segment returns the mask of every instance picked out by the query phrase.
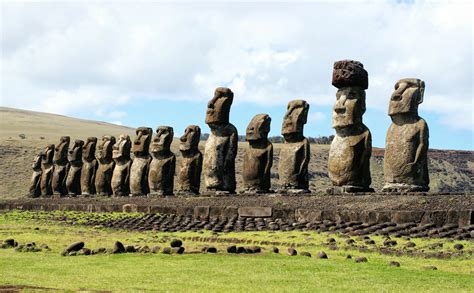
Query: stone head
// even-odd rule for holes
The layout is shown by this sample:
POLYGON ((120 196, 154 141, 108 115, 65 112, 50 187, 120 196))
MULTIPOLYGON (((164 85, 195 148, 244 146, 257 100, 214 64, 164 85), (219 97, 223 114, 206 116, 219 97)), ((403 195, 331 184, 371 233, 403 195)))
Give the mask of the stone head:
POLYGON ((53 144, 51 144, 46 146, 44 151, 42 153, 42 163, 45 164, 52 164, 53 162, 55 150, 55 145, 53 144))
POLYGON ((309 110, 309 105, 306 101, 302 100, 294 100, 289 102, 287 107, 287 111, 284 118, 282 126, 282 135, 287 139, 292 136, 303 136, 303 130, 306 123, 309 110))
POLYGON ((98 146, 97 154, 96 156, 99 161, 104 162, 108 162, 113 159, 112 158, 112 153, 113 147, 116 142, 116 140, 114 136, 108 136, 104 135, 101 142, 98 146))
POLYGON ((82 152, 84 144, 84 141, 82 140, 75 140, 73 145, 71 149, 69 150, 68 155, 68 160, 71 162, 77 162, 82 161, 82 152))
POLYGON ((35 155, 32 165, 32 169, 35 170, 40 170, 41 168, 41 164, 44 156, 44 152, 40 152, 39 154, 35 155))
POLYGON ((55 162, 59 162, 67 160, 68 152, 70 141, 70 137, 68 136, 62 136, 58 145, 56 146, 54 155, 53 160, 55 162))
POLYGON ((149 147, 153 133, 152 129, 148 127, 140 127, 136 129, 136 137, 133 144, 132 148, 132 152, 136 155, 145 155, 149 154, 149 147))
POLYGON ((406 78, 398 81, 395 85, 395 90, 391 96, 390 100, 389 109, 388 113, 390 116, 398 114, 409 114, 418 115, 418 105, 423 102, 424 91, 425 89, 425 84, 422 80, 414 78, 406 78))
POLYGON ((195 125, 190 125, 185 129, 185 133, 180 137, 180 141, 179 150, 184 152, 186 151, 197 150, 200 140, 201 134, 201 130, 199 126, 195 125))
POLYGON ((82 155, 85 160, 90 161, 94 160, 95 156, 96 149, 97 139, 96 137, 88 137, 83 147, 82 153, 84 153, 82 155))
POLYGON ((130 157, 131 143, 132 145, 131 140, 129 136, 127 135, 120 135, 119 139, 113 146, 112 158, 117 160, 124 159, 129 159, 130 157))
POLYGON ((154 153, 158 153, 169 152, 170 150, 171 144, 173 140, 174 134, 173 128, 169 126, 159 126, 156 130, 156 134, 154 137, 150 147, 150 152, 154 153))
POLYGON ((362 117, 366 110, 365 97, 366 97, 364 89, 361 87, 355 86, 350 87, 346 87, 338 89, 336 96, 336 103, 334 104, 332 116, 332 128, 338 129, 361 124, 362 122, 362 117))
POLYGON ((229 123, 229 116, 234 94, 229 88, 220 87, 215 90, 214 97, 209 101, 207 109, 206 118, 205 122, 210 126, 217 124, 218 125, 224 125, 229 123))
POLYGON ((268 133, 270 132, 271 117, 267 114, 259 114, 255 116, 254 116, 247 127, 246 132, 246 140, 249 141, 257 141, 261 140, 266 141, 268 137, 268 133))

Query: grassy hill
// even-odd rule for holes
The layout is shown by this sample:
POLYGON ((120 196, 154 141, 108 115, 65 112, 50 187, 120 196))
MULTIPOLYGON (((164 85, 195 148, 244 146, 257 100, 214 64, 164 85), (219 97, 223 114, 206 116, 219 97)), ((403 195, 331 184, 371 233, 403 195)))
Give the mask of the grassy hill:
MULTIPOLYGON (((128 134, 133 138, 135 131, 131 128, 102 122, 73 118, 60 115, 0 107, 0 198, 16 198, 24 196, 27 192, 31 174, 31 164, 35 154, 42 150, 45 145, 58 142, 61 135, 69 135, 73 139, 85 139, 90 136, 100 137, 105 134, 112 135, 128 134)), ((473 180, 474 168, 474 159, 473 152, 467 151, 454 151, 430 150, 430 174, 432 191, 454 191, 461 192, 474 190, 473 180)), ((310 177, 310 188, 315 192, 322 192, 331 185, 327 173, 328 145, 311 145, 310 177)), ((380 190, 383 184, 383 149, 374 149, 371 165, 373 186, 376 190, 380 190)), ((247 143, 239 143, 239 150, 236 165, 238 189, 241 185, 241 176, 243 152, 247 143)), ((272 180, 273 188, 277 188, 278 156, 281 145, 275 143, 274 162, 272 172, 272 180)), ((172 149, 180 161, 180 154, 178 150, 178 141, 176 138, 172 145, 172 149)), ((200 148, 205 147, 202 141, 200 148)), ((150 125, 153 129, 157 125, 150 125)), ((176 130, 178 137, 180 130, 176 130)))

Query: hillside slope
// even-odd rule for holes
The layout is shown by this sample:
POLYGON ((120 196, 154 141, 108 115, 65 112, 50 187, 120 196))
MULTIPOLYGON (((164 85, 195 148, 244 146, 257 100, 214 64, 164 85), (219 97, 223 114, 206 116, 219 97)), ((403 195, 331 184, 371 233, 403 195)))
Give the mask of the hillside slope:
MULTIPOLYGON (((133 139, 134 129, 103 122, 92 121, 51 114, 0 107, 0 198, 16 198, 24 196, 27 192, 31 174, 31 164, 35 154, 42 150, 46 144, 57 143, 61 135, 69 135, 73 139, 85 139, 89 136, 95 136, 99 138, 105 134, 112 135, 129 134, 133 139)), ((474 192, 473 178, 474 170, 474 151, 454 151, 430 150, 430 165, 431 191, 455 192, 474 192)), ((310 176, 310 189, 315 192, 322 192, 331 185, 327 173, 328 145, 311 145, 310 176)), ((383 149, 374 148, 371 164, 372 186, 379 191, 383 185, 383 149)), ((238 189, 241 185, 242 160, 246 143, 239 143, 239 149, 236 166, 238 189)), ((281 145, 275 143, 274 159, 272 173, 272 184, 275 190, 278 186, 277 174, 278 162, 278 157, 281 145)), ((178 158, 178 165, 180 158, 178 147, 178 141, 176 138, 171 146, 178 158)), ((203 149, 205 143, 201 142, 200 148, 203 149)), ((180 136, 179 132, 175 135, 180 136)))

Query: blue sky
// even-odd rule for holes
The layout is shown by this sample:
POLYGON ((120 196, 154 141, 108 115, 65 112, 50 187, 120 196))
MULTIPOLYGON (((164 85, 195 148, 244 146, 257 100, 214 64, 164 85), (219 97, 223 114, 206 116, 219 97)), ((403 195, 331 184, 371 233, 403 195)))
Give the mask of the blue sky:
POLYGON ((242 135, 251 118, 257 113, 268 113, 272 118, 272 135, 278 135, 288 100, 305 98, 311 105, 305 132, 308 136, 329 135, 335 133, 331 127, 331 107, 335 100, 336 89, 331 85, 332 63, 342 59, 361 60, 369 74, 369 88, 367 92, 367 111, 363 119, 372 132, 374 146, 383 147, 390 119, 387 115, 388 101, 397 80, 408 77, 420 78, 426 82, 425 98, 418 111, 428 123, 430 130, 430 147, 445 149, 473 149, 473 99, 472 4, 468 1, 318 1, 286 3, 262 2, 231 2, 178 3, 93 1, 56 3, 40 2, 8 2, 1 2, 1 105, 111 122, 134 127, 168 125, 175 127, 175 133, 178 137, 188 124, 198 124, 208 133, 204 120, 207 101, 212 97, 214 87, 229 86, 235 93, 231 119, 242 135))

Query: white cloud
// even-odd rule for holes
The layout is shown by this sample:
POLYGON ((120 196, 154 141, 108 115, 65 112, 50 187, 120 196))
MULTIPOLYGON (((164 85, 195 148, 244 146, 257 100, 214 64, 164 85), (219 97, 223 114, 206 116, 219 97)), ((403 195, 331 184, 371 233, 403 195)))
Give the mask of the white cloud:
POLYGON ((472 129, 472 113, 466 105, 472 106, 472 4, 467 2, 439 2, 419 1, 402 3, 392 1, 354 2, 338 2, 294 3, 188 3, 184 4, 160 3, 12 3, 1 3, 1 105, 69 114, 93 108, 95 113, 105 119, 122 119, 125 115, 119 107, 146 99, 209 100, 216 86, 230 86, 235 93, 235 100, 263 104, 285 105, 289 99, 303 98, 315 105, 332 105, 336 90, 330 85, 333 62, 340 59, 354 59, 362 61, 369 72, 368 107, 380 110, 385 115, 389 97, 397 80, 406 77, 417 77, 425 80, 427 86, 423 110, 438 114, 442 122, 455 128, 472 129), (461 113, 467 118, 454 120, 461 113))
POLYGON ((318 122, 325 119, 327 115, 321 112, 313 112, 315 113, 310 113, 308 119, 309 122, 318 122))

